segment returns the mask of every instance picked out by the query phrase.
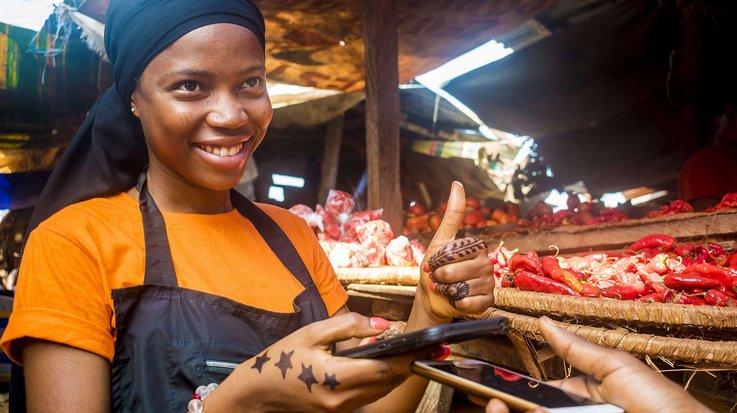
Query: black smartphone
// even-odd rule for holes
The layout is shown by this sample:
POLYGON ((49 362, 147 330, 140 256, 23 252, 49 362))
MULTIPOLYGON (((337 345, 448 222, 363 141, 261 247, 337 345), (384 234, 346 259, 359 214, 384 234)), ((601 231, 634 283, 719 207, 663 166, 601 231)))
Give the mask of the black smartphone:
POLYGON ((396 355, 408 352, 432 348, 437 345, 443 343, 448 344, 506 332, 508 328, 508 319, 504 317, 497 317, 488 319, 450 323, 431 327, 377 341, 377 342, 333 353, 336 356, 358 358, 372 358, 396 355))
POLYGON ((450 386, 483 399, 497 398, 504 402, 511 410, 526 411, 541 406, 551 412, 564 413, 623 413, 623 409, 612 404, 602 403, 583 397, 569 393, 557 387, 546 383, 488 363, 476 360, 456 360, 452 361, 414 361, 411 367, 413 373, 450 386))

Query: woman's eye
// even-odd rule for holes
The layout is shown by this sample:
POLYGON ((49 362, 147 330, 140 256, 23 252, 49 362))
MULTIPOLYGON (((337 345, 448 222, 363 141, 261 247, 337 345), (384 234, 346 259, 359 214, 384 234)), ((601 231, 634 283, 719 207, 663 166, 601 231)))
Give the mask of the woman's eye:
POLYGON ((262 83, 262 79, 259 77, 254 77, 247 79, 244 83, 244 85, 248 87, 253 88, 260 86, 262 83))
POLYGON ((179 88, 188 92, 193 92, 197 91, 198 87, 198 86, 197 82, 193 81, 186 81, 182 83, 181 83, 179 87, 179 88))

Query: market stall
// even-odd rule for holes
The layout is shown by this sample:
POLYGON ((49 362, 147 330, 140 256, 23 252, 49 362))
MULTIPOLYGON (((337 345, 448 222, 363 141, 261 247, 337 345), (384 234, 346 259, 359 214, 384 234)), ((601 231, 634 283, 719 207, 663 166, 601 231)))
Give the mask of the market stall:
MULTIPOLYGON (((724 390, 734 384, 733 372, 737 367, 737 291, 734 287, 737 283, 737 214, 729 194, 719 208, 706 212, 689 212, 658 215, 664 208, 651 212, 649 217, 618 222, 538 228, 520 227, 505 231, 467 229, 460 236, 474 236, 487 241, 497 277, 494 308, 477 317, 509 317, 512 328, 506 339, 495 338, 476 340, 453 346, 456 356, 482 359, 516 368, 538 378, 559 379, 571 374, 545 345, 536 325, 536 318, 544 315, 559 320, 565 328, 601 346, 622 349, 643 358, 650 366, 684 385, 703 401, 719 411, 731 408, 733 394, 724 390), (577 278, 570 279, 547 268, 552 262, 557 269, 577 278)), ((338 276, 354 302, 367 304, 371 312, 397 320, 406 320, 420 273, 419 267, 381 267, 371 268, 337 268, 338 276)), ((415 233, 414 238, 427 242, 433 232, 415 233)), ((470 207, 465 217, 475 214, 470 207)))
MULTIPOLYGON (((461 179, 473 191, 459 237, 472 236, 486 241, 497 272, 496 307, 477 317, 507 316, 512 322, 508 337, 474 341, 454 346, 455 355, 490 360, 545 379, 558 378, 571 374, 544 342, 534 322, 545 314, 561 322, 566 328, 600 345, 629 351, 701 395, 717 410, 737 400, 733 393, 719 399, 719 391, 734 382, 737 369, 737 282, 737 258, 731 267, 737 245, 737 212, 731 202, 712 212, 694 212, 671 203, 641 219, 588 201, 554 213, 544 202, 524 208, 508 199, 514 183, 502 186, 489 178, 491 167, 502 155, 515 160, 518 148, 484 138, 474 141, 458 130, 474 122, 451 122, 453 131, 441 130, 445 108, 436 95, 416 101, 419 92, 399 91, 397 85, 492 36, 509 35, 522 25, 533 25, 551 39, 496 65, 502 75, 472 74, 469 86, 460 79, 449 87, 467 95, 489 124, 544 139, 547 158, 561 162, 559 180, 578 180, 593 167, 603 165, 588 182, 595 193, 637 185, 672 185, 674 167, 685 155, 673 143, 695 126, 691 117, 681 124, 659 91, 664 60, 644 61, 644 44, 658 18, 655 2, 644 2, 635 8, 625 2, 608 8, 596 1, 588 8, 568 2, 537 18, 556 1, 528 0, 515 5, 493 1, 477 10, 463 2, 431 2, 418 11, 412 2, 267 2, 260 2, 269 26, 267 57, 269 79, 351 93, 333 95, 305 105, 277 110, 270 134, 275 142, 265 142, 256 157, 274 158, 282 168, 294 156, 319 158, 319 183, 309 201, 289 207, 312 227, 350 297, 349 307, 362 313, 380 315, 397 323, 393 333, 399 333, 412 305, 425 251, 443 215, 444 180, 461 179), (360 146, 367 177, 367 205, 359 208, 348 192, 351 185, 340 185, 342 146, 360 146), (637 62, 611 78, 604 79, 592 68, 581 78, 562 80, 552 89, 548 72, 563 73, 574 64, 617 72, 616 59, 637 62), (583 40, 605 44, 624 27, 644 28, 618 37, 617 45, 635 45, 616 55, 603 54, 604 46, 573 57, 583 40), (626 261, 636 269, 634 282, 640 289, 627 298, 625 270, 615 269, 608 279, 591 279, 594 269, 626 261), (550 91, 539 107, 515 102, 513 94, 532 76, 538 91, 550 91), (626 139, 613 156, 585 139, 591 134, 602 140, 626 139), (595 85, 596 93, 582 95, 566 89, 583 83, 595 85), (659 236, 657 243, 636 249, 632 246, 648 236, 659 236), (493 96, 477 85, 506 84, 513 92, 498 87, 493 96), (578 146, 573 156, 551 148, 578 146), (519 64, 533 70, 519 71, 529 77, 515 78, 519 64), (642 152, 620 161, 636 145, 642 152), (641 119, 640 112, 653 115, 654 121, 641 119), (426 15, 444 14, 443 23, 426 15), (298 138, 287 138, 296 124, 298 138), (714 379, 698 384, 705 374, 714 379), (550 58, 556 52, 569 59, 550 58)), ((79 10, 103 22, 107 0, 89 0, 79 10)), ((448 389, 433 388, 434 396, 448 400, 448 389)), ((95 56, 95 68, 105 66, 95 56)), ((520 50, 528 44, 517 38, 520 50)))

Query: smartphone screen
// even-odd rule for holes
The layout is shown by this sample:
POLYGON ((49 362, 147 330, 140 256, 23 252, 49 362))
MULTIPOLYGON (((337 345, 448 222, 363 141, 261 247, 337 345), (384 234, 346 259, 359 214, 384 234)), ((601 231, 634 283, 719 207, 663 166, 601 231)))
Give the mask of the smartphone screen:
POLYGON ((602 403, 566 392, 561 389, 537 380, 491 364, 475 360, 456 360, 443 362, 423 361, 416 361, 413 365, 413 372, 437 381, 484 398, 499 398, 512 408, 525 410, 541 406, 553 412, 585 412, 616 413, 623 412, 623 409, 613 405, 602 403))
POLYGON ((453 343, 491 335, 505 333, 508 329, 508 319, 504 317, 449 323, 407 333, 365 345, 337 352, 333 355, 344 357, 363 358, 371 358, 391 356, 424 349, 430 349, 441 343, 453 343))

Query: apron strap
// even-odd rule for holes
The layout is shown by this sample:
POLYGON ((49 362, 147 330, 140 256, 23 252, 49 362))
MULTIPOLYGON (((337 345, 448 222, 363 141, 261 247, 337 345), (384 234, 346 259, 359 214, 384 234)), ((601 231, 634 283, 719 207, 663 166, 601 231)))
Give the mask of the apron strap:
POLYGON ((313 279, 306 267, 301 257, 285 233, 271 217, 249 200, 236 191, 232 189, 230 192, 232 205, 245 217, 251 221, 261 236, 267 243, 274 253, 285 266, 299 281, 306 288, 314 284, 313 279))
POLYGON ((147 189, 146 180, 146 167, 139 176, 137 187, 139 194, 139 206, 142 214, 145 245, 145 262, 144 284, 154 284, 177 287, 178 284, 169 246, 165 223, 162 215, 155 202, 147 189))

